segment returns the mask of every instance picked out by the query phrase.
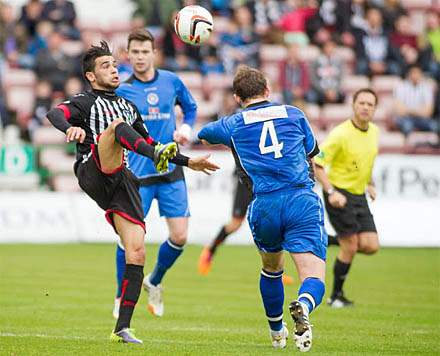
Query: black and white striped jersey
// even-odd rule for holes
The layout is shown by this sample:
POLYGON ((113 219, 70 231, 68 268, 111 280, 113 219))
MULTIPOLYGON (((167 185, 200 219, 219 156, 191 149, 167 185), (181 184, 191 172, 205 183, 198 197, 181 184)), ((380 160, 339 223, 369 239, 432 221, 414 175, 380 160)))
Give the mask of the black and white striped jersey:
MULTIPOLYGON (((93 89, 91 92, 83 92, 75 95, 71 98, 56 107, 64 112, 64 115, 70 125, 83 128, 86 133, 86 137, 83 143, 77 143, 77 160, 84 162, 88 160, 91 155, 91 144, 98 144, 98 136, 106 130, 116 118, 121 118, 138 132, 149 142, 151 140, 136 106, 130 101, 112 92, 93 89)), ((124 148, 124 162, 128 166, 128 151, 124 148)))

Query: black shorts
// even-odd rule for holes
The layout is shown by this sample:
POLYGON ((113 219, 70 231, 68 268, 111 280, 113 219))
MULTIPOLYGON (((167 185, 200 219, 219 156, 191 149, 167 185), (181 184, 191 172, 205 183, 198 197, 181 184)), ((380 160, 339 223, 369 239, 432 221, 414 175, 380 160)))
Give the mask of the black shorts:
POLYGON ((116 231, 113 219, 113 214, 115 213, 141 226, 145 230, 144 217, 141 199, 139 192, 139 180, 122 162, 121 166, 111 173, 104 173, 101 169, 98 153, 98 150, 92 147, 92 154, 85 163, 77 162, 75 168, 75 173, 77 176, 79 185, 102 209, 106 211, 106 218, 116 231))
POLYGON ((352 194, 342 189, 335 188, 347 198, 347 202, 344 208, 336 208, 330 205, 328 201, 328 194, 324 192, 324 197, 325 207, 330 221, 338 236, 342 237, 362 232, 377 232, 376 228, 372 214, 371 214, 365 194, 359 195, 352 194))
POLYGON ((233 211, 232 215, 240 218, 245 216, 247 211, 248 206, 252 199, 252 193, 247 186, 243 184, 237 179, 236 189, 235 191, 233 207, 233 211))

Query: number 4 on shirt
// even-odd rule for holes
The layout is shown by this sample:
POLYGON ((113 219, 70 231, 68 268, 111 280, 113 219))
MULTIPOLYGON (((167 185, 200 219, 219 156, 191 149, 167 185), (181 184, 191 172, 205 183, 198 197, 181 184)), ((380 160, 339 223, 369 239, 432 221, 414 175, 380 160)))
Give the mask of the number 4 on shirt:
POLYGON ((274 153, 274 157, 275 159, 283 157, 281 151, 283 148, 283 142, 279 143, 274 124, 273 120, 265 121, 262 128, 259 145, 260 150, 261 154, 274 153), (268 132, 273 145, 265 146, 268 132))

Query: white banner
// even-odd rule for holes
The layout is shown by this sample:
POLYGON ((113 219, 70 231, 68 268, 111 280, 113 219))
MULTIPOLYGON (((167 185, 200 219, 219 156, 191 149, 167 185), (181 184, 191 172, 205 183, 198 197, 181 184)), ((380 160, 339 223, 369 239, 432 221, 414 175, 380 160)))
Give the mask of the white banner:
MULTIPOLYGON (((376 161, 374 176, 377 188, 377 200, 369 205, 374 215, 382 246, 440 246, 440 156, 379 155, 376 161)), ((0 243, 19 243, 23 242, 40 243, 53 243, 79 241, 96 242, 117 242, 116 236, 112 228, 105 219, 104 213, 89 197, 81 193, 72 194, 48 192, 21 193, 0 192, 0 243)), ((221 227, 230 219, 232 210, 234 161, 229 151, 213 151, 212 160, 221 166, 221 170, 209 176, 186 169, 186 174, 191 214, 189 227, 188 242, 195 244, 208 244, 215 236, 221 227)), ((157 204, 154 202, 146 221, 147 232, 146 237, 147 244, 161 242, 168 237, 168 230, 165 219, 159 217, 157 204)), ((225 241, 230 244, 252 244, 252 237, 246 220, 242 227, 225 241)), ((186 151, 189 156, 201 155, 207 151, 186 151)), ((331 234, 334 230, 327 224, 327 229, 331 234)), ((316 186, 316 191, 320 194, 320 187, 316 186)))

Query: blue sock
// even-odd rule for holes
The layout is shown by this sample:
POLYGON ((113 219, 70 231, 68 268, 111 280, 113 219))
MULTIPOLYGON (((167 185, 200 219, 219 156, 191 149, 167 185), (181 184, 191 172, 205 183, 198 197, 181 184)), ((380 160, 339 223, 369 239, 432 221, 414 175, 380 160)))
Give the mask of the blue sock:
POLYGON ((158 257, 156 264, 152 273, 151 272, 150 280, 151 284, 156 286, 161 282, 166 272, 174 263, 183 251, 183 246, 185 245, 180 245, 172 241, 169 237, 159 248, 158 257))
POLYGON ((283 308, 284 300, 284 287, 282 281, 283 270, 273 273, 262 269, 260 279, 260 290, 266 314, 271 330, 278 331, 282 329, 283 308))
POLYGON ((299 295, 298 300, 304 303, 308 306, 310 314, 321 302, 325 291, 325 286, 323 282, 317 278, 310 277, 305 279, 300 288, 298 293, 299 295))
POLYGON ((118 245, 117 244, 116 257, 116 275, 118 286, 116 297, 117 298, 121 298, 122 282, 123 276, 125 268, 126 261, 125 256, 125 251, 121 249, 122 248, 118 245))

